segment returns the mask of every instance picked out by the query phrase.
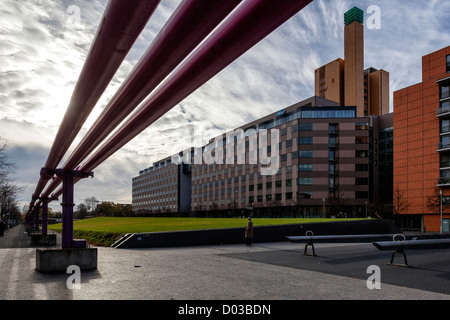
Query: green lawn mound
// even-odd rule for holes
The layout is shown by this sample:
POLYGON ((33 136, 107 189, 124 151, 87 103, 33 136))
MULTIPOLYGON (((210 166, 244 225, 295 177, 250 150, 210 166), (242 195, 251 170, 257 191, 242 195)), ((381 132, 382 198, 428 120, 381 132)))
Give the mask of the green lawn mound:
MULTIPOLYGON (((125 234, 130 233, 161 232, 191 230, 217 229, 246 227, 247 223, 247 218, 194 218, 140 217, 97 217, 88 219, 74 221, 74 237, 85 239, 94 245, 101 246, 110 246, 121 237, 125 234)), ((289 224, 298 224, 324 222, 360 220, 362 219, 333 219, 311 218, 252 218, 254 226, 282 225, 289 224)), ((62 224, 54 224, 47 227, 50 230, 61 232, 62 228, 62 224)))

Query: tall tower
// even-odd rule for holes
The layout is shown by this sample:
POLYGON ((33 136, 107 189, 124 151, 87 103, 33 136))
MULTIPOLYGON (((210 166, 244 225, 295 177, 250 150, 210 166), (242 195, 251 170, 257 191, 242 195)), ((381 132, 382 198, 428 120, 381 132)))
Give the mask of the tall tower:
POLYGON ((364 13, 361 9, 354 7, 344 14, 345 29, 344 27, 345 39, 345 47, 344 52, 345 56, 344 73, 344 92, 345 100, 344 102, 346 106, 357 106, 357 116, 360 117, 367 115, 369 111, 364 109, 364 25, 364 13))

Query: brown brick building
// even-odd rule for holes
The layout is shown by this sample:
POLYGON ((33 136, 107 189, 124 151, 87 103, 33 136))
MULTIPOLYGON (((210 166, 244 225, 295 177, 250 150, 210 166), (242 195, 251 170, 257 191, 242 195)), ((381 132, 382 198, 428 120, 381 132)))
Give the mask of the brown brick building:
POLYGON ((342 107, 331 101, 315 96, 234 129, 232 133, 243 132, 242 136, 228 144, 226 138, 229 132, 214 139, 206 146, 188 149, 179 153, 189 166, 176 164, 172 159, 167 158, 157 162, 154 166, 140 172, 140 176, 133 179, 133 207, 147 213, 181 212, 189 198, 190 207, 188 211, 197 216, 230 215, 247 215, 246 208, 253 208, 253 215, 261 217, 316 217, 345 215, 351 217, 364 217, 380 210, 380 202, 389 198, 380 195, 380 191, 392 189, 392 180, 380 180, 380 173, 389 175, 392 169, 392 153, 382 146, 380 133, 392 131, 392 117, 384 116, 356 117, 356 107, 342 107), (260 158, 256 161, 251 161, 250 156, 256 149, 261 156, 261 150, 269 157, 277 156, 278 163, 274 174, 263 174, 263 168, 267 167, 260 158), (277 143, 272 144, 271 140, 274 128, 279 132, 277 143), (213 162, 205 160, 205 150, 215 158, 213 162), (387 156, 383 161, 391 165, 383 169, 381 156, 387 156), (265 143, 262 134, 265 130, 268 134, 265 139, 271 143, 265 143), (198 162, 198 154, 203 155, 198 162), (255 146, 252 141, 259 142, 255 146))
POLYGON ((394 92, 394 205, 400 215, 402 226, 408 228, 426 228, 426 231, 440 231, 440 199, 439 192, 442 191, 443 208, 443 231, 449 231, 450 208, 446 204, 450 195, 450 95, 449 91, 450 83, 450 46, 422 57, 422 82, 394 92))

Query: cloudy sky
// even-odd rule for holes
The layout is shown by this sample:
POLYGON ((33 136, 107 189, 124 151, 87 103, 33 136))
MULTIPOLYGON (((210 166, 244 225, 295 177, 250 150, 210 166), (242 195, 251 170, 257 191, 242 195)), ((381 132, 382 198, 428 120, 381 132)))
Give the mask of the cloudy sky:
MULTIPOLYGON (((208 139, 314 95, 314 69, 339 57, 344 59, 343 13, 356 5, 365 11, 366 22, 374 14, 366 10, 373 5, 380 7, 380 29, 370 29, 365 25, 365 66, 386 70, 390 73, 391 105, 392 112, 392 92, 421 81, 421 56, 450 45, 450 1, 426 0, 403 1, 399 0, 315 0, 304 9, 175 107, 96 169, 94 179, 86 179, 76 184, 74 200, 79 203, 86 197, 93 196, 100 200, 131 204, 131 179, 154 162, 184 149, 187 144, 181 133, 192 127, 201 128, 205 144, 208 139)), ((44 165, 106 5, 107 1, 69 0, 0 0, 0 137, 8 141, 10 159, 17 164, 16 182, 26 190, 21 197, 21 205, 29 203, 39 177, 39 170, 44 165)), ((72 147, 82 138, 177 6, 181 0, 163 0, 83 127, 72 147)), ((52 203, 53 209, 60 210, 58 203, 52 203)))

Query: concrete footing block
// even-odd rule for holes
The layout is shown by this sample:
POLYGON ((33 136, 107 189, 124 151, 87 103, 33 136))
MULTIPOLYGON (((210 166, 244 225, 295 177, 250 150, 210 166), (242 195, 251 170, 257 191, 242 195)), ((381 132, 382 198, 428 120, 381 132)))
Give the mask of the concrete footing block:
POLYGON ((57 240, 56 234, 46 234, 35 233, 31 234, 31 245, 43 245, 56 246, 57 240))
POLYGON ((36 249, 36 270, 42 273, 62 272, 66 272, 68 267, 71 265, 76 265, 82 270, 90 270, 97 269, 97 248, 70 248, 68 249, 36 249))

